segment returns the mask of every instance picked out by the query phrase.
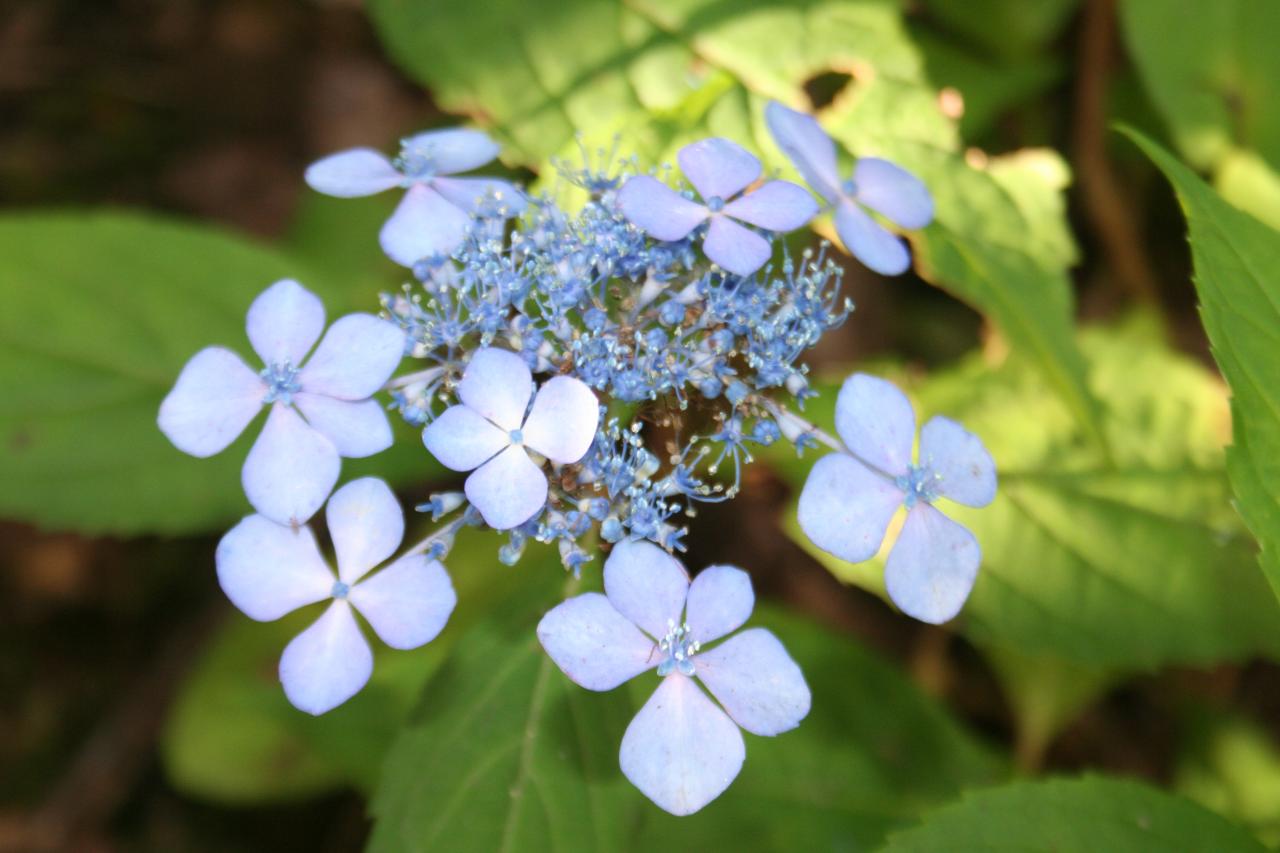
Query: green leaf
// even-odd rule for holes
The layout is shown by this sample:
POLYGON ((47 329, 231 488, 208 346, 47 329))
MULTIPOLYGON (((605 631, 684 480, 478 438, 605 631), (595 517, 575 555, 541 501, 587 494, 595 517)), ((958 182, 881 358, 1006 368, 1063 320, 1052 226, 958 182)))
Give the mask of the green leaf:
POLYGON ((510 851, 535 850, 588 851, 620 849, 627 835, 637 803, 617 765, 617 747, 631 711, 622 691, 597 696, 571 684, 543 652, 534 631, 537 622, 564 594, 563 572, 550 548, 527 554, 516 569, 515 593, 472 630, 422 697, 422 707, 394 744, 370 808, 376 821, 369 847, 371 851, 409 851, 442 849, 510 851))
POLYGON ((421 710, 392 749, 373 807, 376 823, 371 848, 376 851, 433 850, 443 842, 462 850, 648 850, 679 846, 734 850, 815 849, 874 844, 887 832, 966 786, 1001 777, 1002 766, 896 669, 880 661, 846 638, 765 607, 751 621, 772 628, 801 666, 814 694, 813 710, 799 728, 773 739, 749 736, 745 769, 728 791, 697 815, 678 819, 665 814, 628 784, 618 768, 618 747, 632 715, 658 683, 653 675, 641 676, 624 689, 596 694, 573 685, 542 651, 532 631, 538 618, 565 594, 553 554, 518 567, 523 589, 464 638, 447 667, 425 689, 421 710))
MULTIPOLYGON (((1176 663, 1201 665, 1263 653, 1280 655, 1280 612, 1253 566, 1252 546, 1231 506, 1221 449, 1228 432, 1227 404, 1219 381, 1199 365, 1166 349, 1144 323, 1124 328, 1092 330, 1081 336, 1092 389, 1102 403, 1116 464, 1113 469, 1086 440, 1058 398, 1047 391, 1038 372, 1014 357, 995 368, 979 357, 915 385, 920 422, 937 413, 952 416, 981 437, 996 461, 1001 483, 995 503, 980 510, 948 504, 943 511, 975 532, 984 554, 977 582, 956 626, 981 646, 1056 657, 1089 669, 1140 669, 1176 663)), ((883 594, 883 559, 852 565, 817 550, 791 521, 792 534, 839 577, 883 594)), ((831 424, 832 392, 810 406, 820 427, 831 424)), ((809 466, 787 461, 783 469, 798 486, 809 466)))
POLYGON ((1161 148, 1132 131, 1130 135, 1173 183, 1187 218, 1201 314, 1217 362, 1232 391, 1233 441, 1227 452, 1227 467, 1243 518, 1261 545, 1261 565, 1276 594, 1280 596, 1280 358, 1280 234, 1225 203, 1189 170, 1161 148))
MULTIPOLYGON (((175 449, 155 427, 159 405, 188 359, 204 346, 221 343, 253 360, 244 331, 244 315, 254 296, 278 278, 296 277, 323 297, 331 319, 350 310, 377 311, 376 292, 336 277, 317 274, 291 256, 212 229, 135 213, 29 213, 0 218, 0 384, 7 390, 0 411, 0 460, 7 475, 0 480, 0 514, 51 528, 124 535, 190 533, 214 528, 249 511, 239 481, 239 469, 260 426, 256 420, 230 449, 210 459, 194 459, 175 449)), ((401 482, 422 479, 436 470, 409 430, 400 428, 398 445, 376 458, 344 462, 344 476, 375 472, 401 482)))
POLYGON ((1267 728, 1241 715, 1218 712, 1205 708, 1196 708, 1182 728, 1178 739, 1180 751, 1173 781, 1173 790, 1249 828, 1271 847, 1280 844, 1280 753, 1275 738, 1267 728))
POLYGON ((650 807, 646 811, 646 825, 634 850, 685 849, 752 851, 870 849, 890 831, 967 786, 990 783, 1004 776, 1004 768, 936 703, 924 695, 899 669, 881 660, 851 639, 776 608, 760 608, 750 624, 762 624, 774 631, 800 665, 813 693, 813 710, 797 729, 775 738, 747 737, 747 760, 742 773, 726 793, 700 813, 677 819, 650 807))
POLYGON ((1052 39, 1059 35, 1078 5, 1078 0, 1043 0, 1030 4, 1022 0, 925 0, 924 7, 931 16, 946 29, 970 42, 975 52, 990 56, 1015 57, 1025 62, 1044 52, 1052 39))
POLYGON ((946 850, 952 853, 1003 851, 1044 851, 1048 853, 1093 853, 1102 849, 1111 853, 1171 851, 1230 853, 1259 853, 1265 849, 1246 831, 1196 804, 1140 783, 1090 776, 1079 779, 1018 782, 993 789, 968 793, 959 801, 928 815, 920 826, 894 835, 881 851, 887 853, 946 850))
POLYGON ((1179 152, 1196 169, 1212 173, 1214 184, 1228 201, 1280 228, 1280 109, 1275 104, 1274 83, 1280 76, 1280 54, 1274 48, 1280 36, 1280 5, 1268 0, 1219 0, 1188 7, 1175 0, 1127 0, 1119 6, 1126 41, 1148 94, 1164 121, 1179 152))

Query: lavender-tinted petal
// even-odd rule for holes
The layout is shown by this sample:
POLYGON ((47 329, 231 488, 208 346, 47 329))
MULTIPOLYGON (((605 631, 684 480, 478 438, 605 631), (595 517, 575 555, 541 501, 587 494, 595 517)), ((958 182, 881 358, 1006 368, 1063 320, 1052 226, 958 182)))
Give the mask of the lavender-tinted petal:
POLYGON ((932 197, 924 183, 908 171, 891 162, 879 158, 866 157, 857 162, 853 175, 856 199, 903 228, 923 228, 932 221, 934 210, 932 197))
POLYGON ((504 530, 516 527, 533 517, 545 505, 548 489, 547 478, 522 447, 512 446, 485 463, 468 477, 464 485, 464 491, 469 501, 477 508, 487 525, 496 530, 504 530))
POLYGON ((768 106, 765 113, 766 121, 775 142, 810 186, 830 202, 835 202, 840 196, 840 181, 838 173, 836 144, 812 116, 788 108, 773 100, 768 106))
POLYGON ((516 186, 504 180, 488 178, 438 178, 432 181, 432 186, 445 198, 453 204, 472 214, 476 214, 482 209, 501 209, 506 217, 519 216, 525 209, 527 204, 524 196, 516 186))
POLYGON ((534 388, 530 369, 521 357, 510 351, 494 348, 483 348, 474 353, 457 388, 460 401, 502 429, 510 431, 521 428, 534 388))
POLYGON ((413 649, 430 642, 442 631, 457 603, 457 597, 445 568, 441 563, 422 554, 410 554, 399 559, 374 575, 352 587, 349 594, 349 601, 368 621, 378 635, 388 646, 398 649, 413 649))
POLYGON ((686 621, 689 625, 692 638, 701 643, 708 643, 726 635, 744 624, 751 614, 754 604, 754 595, 749 575, 741 569, 726 565, 713 565, 701 571, 694 579, 688 590, 686 606, 686 621))
POLYGON ((835 423, 838 434, 855 456, 893 477, 905 475, 911 462, 915 428, 914 411, 906 395, 891 382, 868 374, 856 373, 846 379, 837 397, 835 423))
POLYGON ((979 546, 975 538, 965 527, 951 520, 927 503, 918 503, 908 514, 900 535, 886 560, 885 585, 891 600, 906 614, 924 622, 940 624, 952 619, 960 610, 973 587, 981 557, 979 546))
POLYGON ((376 454, 390 447, 393 442, 393 436, 386 412, 380 403, 371 399, 356 401, 341 400, 322 395, 300 392, 293 395, 293 401, 311 426, 319 431, 333 443, 342 457, 361 458, 376 454))
POLYGON ((590 448, 595 436, 599 418, 599 401, 589 387, 579 379, 566 376, 556 376, 544 383, 538 391, 528 416, 521 429, 524 444, 558 464, 568 464, 579 461, 590 448))
POLYGON ((372 653, 358 626, 347 602, 335 600, 318 620, 293 639, 285 649, 280 662, 279 673, 287 697, 296 708, 314 715, 320 715, 342 704, 361 690, 371 676, 373 664, 372 653))
POLYGON ((310 165, 305 172, 305 182, 317 191, 331 196, 348 198, 375 194, 400 185, 402 177, 387 158, 376 150, 360 147, 332 154, 310 165))
POLYGON ((738 775, 745 757, 745 747, 739 727, 699 689, 689 677, 673 673, 666 678, 628 726, 620 748, 620 766, 627 779, 657 805, 671 814, 683 816, 696 812, 720 795, 738 775))
POLYGON ((681 170, 705 201, 717 197, 725 201, 745 188, 758 178, 761 172, 761 165, 758 159, 740 145, 725 138, 711 137, 686 145, 678 152, 677 157, 681 170))
POLYGON ((810 710, 811 694, 799 667, 772 633, 762 628, 753 628, 734 636, 715 647, 697 654, 694 659, 697 675, 734 721, 745 730, 761 736, 773 736, 795 728, 810 710))
POLYGON ((381 479, 366 477, 352 481, 336 491, 329 500, 326 510, 326 520, 335 551, 341 580, 348 585, 354 584, 371 569, 385 561, 393 554, 403 540, 404 526, 403 511, 388 485, 381 479))
POLYGON ((298 378, 303 390, 345 400, 361 400, 369 397, 383 386, 399 364, 404 352, 405 334, 397 325, 369 314, 357 313, 341 317, 332 324, 309 361, 299 373, 298 378))
POLYGON ((667 241, 683 239, 709 215, 705 207, 687 199, 651 176, 643 175, 630 178, 618 193, 617 204, 624 216, 632 223, 656 239, 667 241))
POLYGON ((404 149, 413 149, 429 158, 435 174, 455 174, 477 168, 491 162, 499 153, 500 147, 482 131, 463 128, 452 128, 422 132, 407 138, 403 142, 404 149))
POLYGON ((930 470, 935 476, 933 487, 937 494, 962 504, 974 507, 985 507, 995 499, 997 480, 994 462, 980 439, 955 421, 942 416, 934 416, 921 429, 919 463, 930 470))
POLYGON ((255 351, 266 364, 279 364, 287 362, 296 367, 300 365, 324 329, 325 315, 323 304, 318 297, 294 280, 286 279, 275 283, 255 298, 248 311, 246 325, 248 337, 255 351))
POLYGON ((842 201, 837 206, 834 219, 837 233, 848 251, 867 267, 883 275, 898 275, 910 268, 910 256, 902 240, 877 223, 854 202, 842 201))
POLYGON ((604 566, 604 587, 610 603, 624 616, 655 639, 662 639, 668 632, 670 624, 681 624, 689 583, 688 575, 681 563, 668 553, 651 542, 624 540, 615 546, 604 566))
POLYGON ((793 183, 785 181, 771 181, 727 204, 724 210, 725 215, 771 231, 784 232, 801 227, 814 217, 819 211, 818 204, 807 190, 793 183))
POLYGON ((724 216, 718 216, 712 219, 703 244, 703 250, 707 257, 724 269, 736 275, 743 276, 749 275, 757 270, 767 262, 771 254, 770 244, 765 238, 724 216))
POLYGON ((846 454, 834 453, 821 458, 812 468, 800 497, 798 511, 799 524, 811 541, 821 549, 849 562, 860 562, 871 558, 878 552, 890 521, 905 496, 889 481, 846 454))
POLYGON ((308 520, 324 503, 337 481, 340 469, 340 457, 334 444, 320 432, 306 424, 293 408, 277 403, 272 408, 262 432, 254 444, 242 468, 242 484, 250 504, 260 513, 281 524, 301 524, 308 520))
POLYGON ((410 267, 423 258, 449 255, 462 244, 472 221, 471 216, 429 187, 420 183, 409 188, 399 205, 380 231, 380 244, 387 256, 402 266, 410 267))
POLYGON ((511 444, 507 434, 495 426, 474 410, 464 405, 449 407, 423 430, 423 440, 426 447, 442 464, 454 471, 467 471, 475 469, 511 444))
POLYGON ((262 407, 267 385, 237 355, 222 347, 210 347, 200 351, 186 363, 172 389, 162 402, 157 421, 159 428, 179 450, 197 457, 208 457, 224 449, 237 438, 262 407))
POLYGON ((258 514, 246 517, 221 538, 216 550, 215 558, 218 583, 232 603, 249 617, 259 621, 272 621, 298 608, 329 597, 335 577, 321 556, 312 532, 308 526, 294 527, 278 524, 258 514))
POLYGON ((567 676, 582 687, 598 691, 610 690, 660 663, 660 657, 653 640, 645 635, 629 620, 617 611, 603 594, 591 592, 566 600, 547 613, 537 626, 537 635, 546 652, 567 676))

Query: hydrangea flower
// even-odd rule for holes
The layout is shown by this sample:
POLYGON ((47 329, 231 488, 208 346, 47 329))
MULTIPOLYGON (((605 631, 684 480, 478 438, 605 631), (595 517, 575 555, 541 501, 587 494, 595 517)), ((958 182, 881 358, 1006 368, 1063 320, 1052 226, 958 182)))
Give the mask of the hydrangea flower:
POLYGON ((361 147, 335 153, 309 166, 304 177, 313 189, 335 197, 356 197, 370 195, 397 187, 406 187, 406 195, 380 232, 380 244, 387 255, 402 266, 412 267, 421 259, 448 256, 462 243, 475 215, 488 199, 496 203, 487 211, 505 217, 518 216, 525 208, 524 196, 509 182, 491 178, 459 178, 450 176, 481 167, 496 158, 499 148, 486 134, 475 130, 455 128, 420 133, 402 140, 401 154, 393 161, 374 149, 361 147))
POLYGON ((249 340, 266 367, 256 373, 229 349, 215 346, 203 349, 190 359, 159 409, 158 426, 177 448, 196 457, 211 457, 231 444, 265 405, 270 408, 266 423, 243 465, 242 481, 248 500, 257 512, 281 524, 304 523, 321 507, 338 479, 341 457, 366 457, 388 448, 393 438, 383 407, 370 397, 385 384, 403 356, 406 335, 394 324, 360 312, 335 320, 308 361, 307 357, 325 327, 325 311, 319 298, 294 280, 280 280, 259 295, 249 308, 246 326, 249 340))
POLYGON ((884 275, 896 275, 904 272, 911 266, 908 251, 900 239, 875 221, 864 208, 876 211, 901 227, 911 229, 926 227, 933 219, 933 201, 925 185, 909 172, 886 160, 870 157, 859 159, 849 180, 840 181, 835 143, 812 116, 792 110, 777 102, 771 102, 766 109, 766 120, 775 141, 811 187, 835 208, 834 218, 836 230, 847 249, 866 266, 884 275))
POLYGON ((744 222, 775 232, 787 232, 806 224, 819 210, 812 197, 800 187, 787 181, 772 180, 750 193, 732 199, 760 177, 762 167, 758 159, 736 143, 722 138, 709 138, 685 146, 676 155, 682 171, 702 197, 703 204, 687 199, 650 175, 631 177, 619 192, 617 202, 626 218, 657 240, 672 241, 683 239, 702 223, 709 221, 702 249, 712 261, 735 275, 747 276, 759 269, 772 255, 769 240, 738 223, 744 222))
POLYGON ((233 604, 252 619, 271 622, 301 607, 329 599, 331 603, 317 620, 289 643, 280 660, 279 675, 289 701, 301 710, 317 715, 335 708, 359 692, 371 676, 374 656, 352 612, 357 610, 386 644, 397 649, 414 649, 434 639, 445 626, 457 600, 444 565, 422 553, 408 553, 370 576, 369 572, 390 558, 401 544, 405 518, 387 483, 375 478, 361 478, 342 487, 331 497, 325 514, 339 565, 336 577, 322 557, 310 527, 286 527, 257 514, 246 517, 222 538, 215 553, 219 584, 233 604))
POLYGON ((682 563, 652 543, 628 540, 617 545, 603 567, 605 594, 588 593, 566 600, 545 615, 536 632, 549 657, 577 684, 595 691, 608 691, 643 673, 654 671, 661 679, 655 692, 628 726, 620 748, 620 766, 627 778, 658 806, 678 816, 696 812, 724 791, 738 774, 746 754, 740 727, 756 735, 773 736, 795 728, 809 711, 812 696, 799 668, 773 634, 764 628, 750 628, 704 651, 703 647, 744 625, 754 606, 754 595, 748 574, 726 564, 706 568, 691 583, 682 563), (720 704, 714 704, 694 682, 696 676, 720 704))
POLYGON ((510 351, 484 347, 473 354, 456 389, 461 404, 450 407, 433 420, 423 432, 424 445, 445 466, 456 471, 473 471, 465 482, 464 493, 490 527, 499 530, 511 529, 529 520, 547 503, 548 478, 530 455, 531 450, 560 465, 578 462, 592 446, 599 418, 599 404, 592 390, 579 379, 558 375, 543 383, 535 395, 531 371, 523 359, 510 351))
POLYGON ((932 506, 942 497, 972 507, 986 506, 996 497, 996 467, 980 439, 952 420, 936 415, 921 429, 918 462, 911 463, 916 416, 907 397, 889 381, 858 372, 846 380, 837 398, 835 420, 837 432, 851 453, 833 453, 822 458, 813 466, 800 497, 798 514, 800 526, 818 547, 852 563, 867 560, 879 551, 890 521, 900 506, 907 509, 906 520, 885 564, 885 584, 890 598, 903 612, 922 621, 937 624, 955 617, 971 591, 980 561, 980 548, 973 534, 932 506))

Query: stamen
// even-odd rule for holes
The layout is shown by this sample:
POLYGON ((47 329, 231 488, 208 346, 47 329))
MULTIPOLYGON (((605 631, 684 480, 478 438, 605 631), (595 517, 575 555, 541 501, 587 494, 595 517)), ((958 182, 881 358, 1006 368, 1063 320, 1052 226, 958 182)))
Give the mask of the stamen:
POLYGON ((687 676, 694 676, 695 670, 692 658, 700 650, 700 643, 691 639, 688 622, 677 625, 674 620, 668 619, 668 634, 660 642, 658 647, 668 655, 657 668, 657 674, 662 678, 676 671, 687 676))
POLYGON ((286 358, 285 362, 268 364, 259 374, 266 383, 268 387, 263 399, 264 404, 279 402, 287 405, 292 403, 292 395, 301 390, 301 385, 297 380, 298 370, 286 358))
POLYGON ((932 503, 938 496, 937 488, 941 478, 926 466, 909 465, 906 475, 895 478, 895 485, 904 492, 904 505, 908 510, 914 507, 917 502, 932 503))

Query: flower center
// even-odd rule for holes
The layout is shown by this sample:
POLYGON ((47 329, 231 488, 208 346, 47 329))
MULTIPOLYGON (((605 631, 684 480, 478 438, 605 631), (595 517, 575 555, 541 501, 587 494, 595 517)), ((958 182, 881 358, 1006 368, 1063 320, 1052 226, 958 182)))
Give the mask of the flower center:
POLYGON ((700 643, 692 639, 687 622, 679 625, 668 619, 668 632, 659 644, 659 648, 668 655, 657 668, 657 675, 664 677, 675 671, 687 676, 694 675, 695 669, 692 659, 700 648, 700 643))
POLYGON ((516 446, 521 446, 523 443, 523 435, 521 429, 514 429, 509 432, 509 438, 512 444, 516 446))
POLYGON ((335 581, 331 590, 331 596, 336 599, 345 599, 350 591, 349 585, 339 580, 340 581, 335 581))
POLYGON ((434 176, 436 171, 436 165, 429 149, 420 147, 404 147, 393 164, 406 178, 412 181, 424 181, 434 176))
POLYGON ((284 362, 268 364, 260 373, 260 377, 267 383, 267 391, 263 399, 264 404, 279 402, 287 405, 292 402, 292 395, 301 390, 301 384, 296 380, 299 370, 286 359, 284 362))
POLYGON ((940 477, 932 472, 927 466, 909 465, 906 475, 895 478, 895 483, 905 494, 903 503, 908 510, 914 507, 917 502, 931 502, 938 496, 937 485, 940 477))
POLYGON ((724 199, 718 196, 714 196, 706 200, 706 207, 713 213, 718 213, 724 208, 725 204, 724 199))
POLYGON ((841 183, 841 190, 847 197, 854 198, 857 194, 857 183, 851 178, 841 183))

